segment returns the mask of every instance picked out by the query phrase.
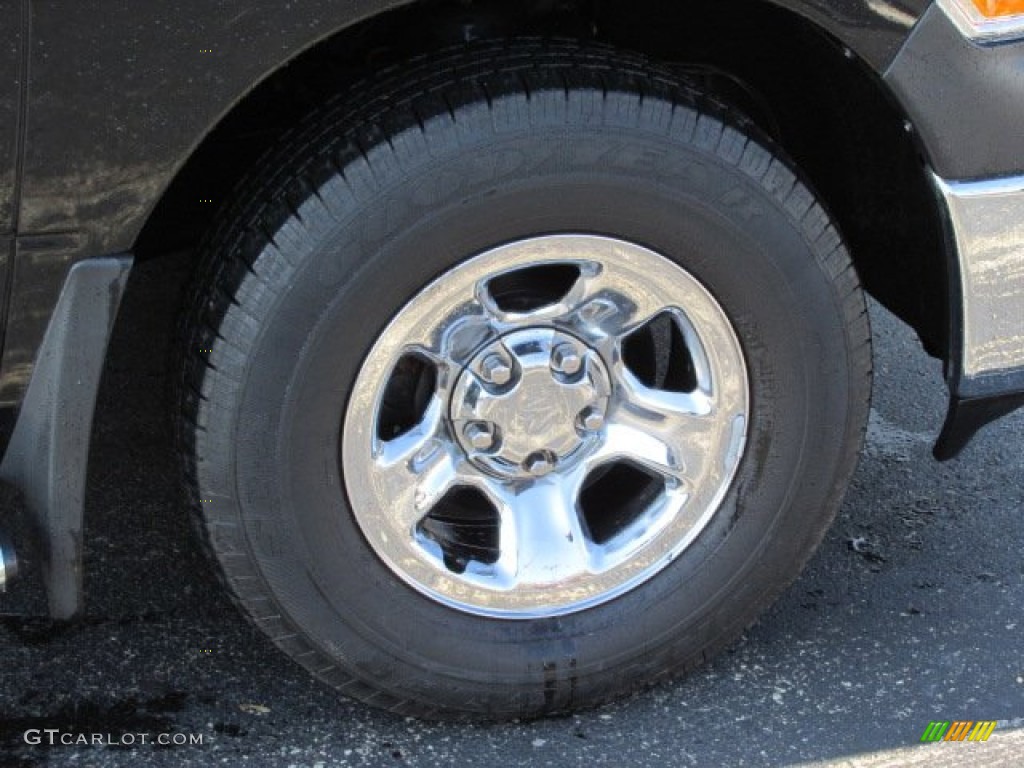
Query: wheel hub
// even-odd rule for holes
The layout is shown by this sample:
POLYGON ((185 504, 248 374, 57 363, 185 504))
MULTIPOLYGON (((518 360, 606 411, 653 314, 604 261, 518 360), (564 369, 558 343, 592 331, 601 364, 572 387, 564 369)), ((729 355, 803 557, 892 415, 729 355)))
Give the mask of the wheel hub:
POLYGON ((460 375, 451 398, 450 417, 460 445, 472 462, 483 470, 503 478, 540 477, 574 464, 577 459, 600 441, 611 388, 608 372, 599 354, 574 336, 549 328, 530 328, 507 334, 478 351, 460 375))

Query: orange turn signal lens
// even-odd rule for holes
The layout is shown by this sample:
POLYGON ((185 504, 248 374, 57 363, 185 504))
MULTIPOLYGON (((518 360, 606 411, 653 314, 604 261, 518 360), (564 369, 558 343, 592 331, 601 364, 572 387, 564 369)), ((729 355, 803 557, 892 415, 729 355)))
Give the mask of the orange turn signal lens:
POLYGON ((1020 14, 1024 14, 1024 0, 972 0, 980 13, 987 18, 992 19, 1020 14))
POLYGON ((941 8, 964 36, 981 44, 1012 40, 1024 41, 1024 0, 936 0, 937 5, 941 8))

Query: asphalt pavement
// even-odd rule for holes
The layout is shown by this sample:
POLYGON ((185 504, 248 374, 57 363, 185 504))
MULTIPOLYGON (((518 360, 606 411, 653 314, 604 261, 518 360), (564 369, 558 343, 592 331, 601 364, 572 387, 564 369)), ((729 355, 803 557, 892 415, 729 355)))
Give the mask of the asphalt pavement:
MULTIPOLYGON (((939 363, 926 357, 910 331, 873 304, 876 351, 875 397, 866 447, 841 514, 803 576, 766 615, 727 652, 687 677, 601 709, 539 722, 468 726, 417 722, 373 710, 323 687, 272 647, 225 599, 194 541, 179 484, 164 383, 176 301, 188 263, 182 255, 140 266, 134 272, 112 345, 94 431, 86 517, 87 610, 80 624, 60 628, 37 616, 44 607, 37 573, 0 599, 0 768, 40 766, 576 766, 1022 765, 1024 752, 1024 412, 986 429, 957 461, 936 464, 929 451, 943 419, 946 393, 939 363), (987 743, 919 743, 926 726, 933 721, 999 721, 987 743)), ((21 501, 7 488, 0 496, 3 514, 18 519, 21 501)))

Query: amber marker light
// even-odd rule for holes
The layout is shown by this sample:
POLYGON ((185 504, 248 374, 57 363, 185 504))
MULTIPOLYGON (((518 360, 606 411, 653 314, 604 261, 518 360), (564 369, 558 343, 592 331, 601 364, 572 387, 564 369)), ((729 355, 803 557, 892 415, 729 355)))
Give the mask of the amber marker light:
POLYGON ((957 27, 962 34, 981 43, 995 42, 1016 39, 1024 39, 1024 0, 938 0, 938 4, 957 27))
POLYGON ((992 19, 1009 16, 1024 14, 1024 0, 972 0, 974 5, 983 16, 987 18, 992 19))

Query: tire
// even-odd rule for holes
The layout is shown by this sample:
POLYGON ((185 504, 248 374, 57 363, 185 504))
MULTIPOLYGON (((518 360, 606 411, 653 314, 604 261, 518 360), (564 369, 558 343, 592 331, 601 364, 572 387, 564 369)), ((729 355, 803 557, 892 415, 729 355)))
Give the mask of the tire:
POLYGON ((870 330, 860 285, 835 226, 790 161, 748 122, 643 59, 602 48, 518 40, 449 50, 386 72, 308 117, 245 183, 206 246, 187 331, 180 432, 186 473, 203 534, 237 603, 284 652, 347 695, 406 716, 475 719, 524 718, 592 706, 693 667, 735 639, 797 575, 830 524, 855 465, 866 423, 870 385, 870 330))

